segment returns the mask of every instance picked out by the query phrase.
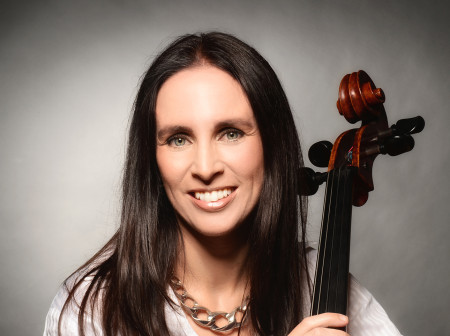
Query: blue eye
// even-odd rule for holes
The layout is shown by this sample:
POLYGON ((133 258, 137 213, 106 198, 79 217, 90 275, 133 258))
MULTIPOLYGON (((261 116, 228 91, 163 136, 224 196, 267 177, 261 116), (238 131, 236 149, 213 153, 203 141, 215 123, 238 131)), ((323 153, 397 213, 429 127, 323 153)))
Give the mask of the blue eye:
POLYGON ((240 137, 239 136, 238 132, 234 131, 230 131, 226 133, 227 139, 230 140, 236 140, 240 137))
POLYGON ((230 129, 226 130, 222 133, 225 138, 226 141, 230 141, 230 142, 239 140, 243 135, 243 132, 239 130, 235 129, 230 129))
POLYGON ((168 139, 167 143, 169 146, 180 147, 186 145, 186 138, 180 136, 176 136, 168 139))

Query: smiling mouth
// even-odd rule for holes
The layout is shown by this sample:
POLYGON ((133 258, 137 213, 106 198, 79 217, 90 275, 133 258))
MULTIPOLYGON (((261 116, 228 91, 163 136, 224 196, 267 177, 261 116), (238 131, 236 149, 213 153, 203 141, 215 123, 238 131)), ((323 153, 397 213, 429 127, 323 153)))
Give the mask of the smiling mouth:
POLYGON ((234 188, 223 188, 225 189, 220 189, 209 192, 195 192, 191 194, 198 200, 204 201, 207 202, 215 202, 222 199, 227 197, 232 193, 234 188))

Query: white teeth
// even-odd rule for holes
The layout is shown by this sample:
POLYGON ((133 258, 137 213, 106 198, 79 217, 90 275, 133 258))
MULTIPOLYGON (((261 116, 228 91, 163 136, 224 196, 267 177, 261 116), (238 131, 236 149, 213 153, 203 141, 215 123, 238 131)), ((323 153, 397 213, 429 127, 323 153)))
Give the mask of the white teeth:
POLYGON ((213 191, 211 192, 195 192, 195 198, 206 202, 215 202, 230 195, 232 191, 228 188, 226 189, 213 191))
POLYGON ((218 195, 217 191, 213 191, 211 194, 211 201, 215 202, 216 201, 218 200, 218 195))

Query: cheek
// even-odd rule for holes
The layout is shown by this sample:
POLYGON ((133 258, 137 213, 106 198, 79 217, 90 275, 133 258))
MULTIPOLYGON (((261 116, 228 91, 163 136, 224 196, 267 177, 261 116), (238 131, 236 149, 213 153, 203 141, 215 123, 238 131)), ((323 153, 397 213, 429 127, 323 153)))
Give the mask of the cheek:
POLYGON ((174 188, 182 181, 184 174, 186 170, 187 160, 182 158, 179 152, 177 153, 163 150, 165 149, 157 150, 156 157, 158 166, 161 176, 164 185, 167 192, 167 188, 174 188))
POLYGON ((227 159, 227 160, 234 171, 242 178, 247 179, 255 185, 254 188, 260 188, 262 184, 264 172, 264 161, 262 144, 259 138, 253 138, 238 150, 232 150, 227 159))

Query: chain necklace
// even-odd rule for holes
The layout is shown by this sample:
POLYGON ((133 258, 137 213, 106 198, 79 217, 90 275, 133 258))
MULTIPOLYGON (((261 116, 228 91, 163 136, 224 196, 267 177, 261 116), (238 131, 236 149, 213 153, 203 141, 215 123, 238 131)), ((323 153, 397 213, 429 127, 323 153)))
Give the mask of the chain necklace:
POLYGON ((227 332, 240 327, 245 323, 246 315, 248 300, 248 296, 242 304, 229 313, 223 312, 212 312, 207 308, 199 305, 193 297, 188 293, 180 280, 175 277, 171 278, 171 284, 174 290, 175 295, 176 295, 185 311, 191 316, 195 323, 203 327, 208 328, 215 332, 227 332), (217 318, 225 319, 229 322, 221 327, 216 325, 217 318), (198 317, 199 313, 203 313, 207 315, 207 319, 202 319, 198 317), (237 312, 243 315, 241 321, 237 321, 236 316, 237 312), (190 301, 194 304, 191 306, 185 302, 190 301))

